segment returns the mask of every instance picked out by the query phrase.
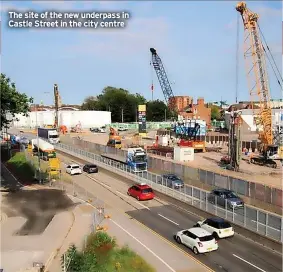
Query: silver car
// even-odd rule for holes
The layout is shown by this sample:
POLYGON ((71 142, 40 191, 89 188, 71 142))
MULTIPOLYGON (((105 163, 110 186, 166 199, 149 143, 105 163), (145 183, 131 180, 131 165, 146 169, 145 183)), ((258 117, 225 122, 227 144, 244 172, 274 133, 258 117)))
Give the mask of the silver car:
POLYGON ((174 174, 164 174, 166 175, 162 175, 162 179, 158 182, 161 183, 164 185, 173 189, 179 189, 184 187, 184 183, 179 177, 174 174))
POLYGON ((216 190, 212 190, 208 197, 208 201, 213 204, 216 204, 220 206, 225 207, 229 208, 233 209, 240 208, 244 207, 244 203, 242 199, 236 195, 233 191, 225 189, 214 189, 216 190))

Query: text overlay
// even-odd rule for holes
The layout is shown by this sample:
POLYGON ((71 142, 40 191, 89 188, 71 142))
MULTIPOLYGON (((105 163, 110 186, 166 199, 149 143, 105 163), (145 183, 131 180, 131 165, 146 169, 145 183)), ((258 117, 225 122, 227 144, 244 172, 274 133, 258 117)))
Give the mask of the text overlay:
POLYGON ((26 12, 8 11, 8 18, 9 16, 8 25, 11 28, 91 28, 95 29, 100 28, 125 28, 130 17, 130 13, 125 11, 113 12, 98 12, 94 11, 88 12, 64 12, 48 11, 40 12, 30 11, 26 12))

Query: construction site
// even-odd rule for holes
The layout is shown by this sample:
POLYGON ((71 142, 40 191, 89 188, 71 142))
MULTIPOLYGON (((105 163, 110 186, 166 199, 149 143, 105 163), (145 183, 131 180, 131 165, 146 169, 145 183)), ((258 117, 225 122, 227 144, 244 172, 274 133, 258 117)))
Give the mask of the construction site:
POLYGON ((272 107, 269 85, 266 60, 270 61, 279 84, 282 89, 282 79, 281 75, 258 24, 259 15, 248 9, 245 3, 239 2, 236 8, 242 19, 245 36, 244 40, 245 50, 243 57, 246 63, 248 86, 254 86, 246 92, 250 94, 249 107, 245 108, 251 112, 254 128, 246 130, 247 119, 244 115, 244 110, 240 110, 232 105, 229 112, 225 110, 226 131, 216 132, 209 132, 211 125, 211 109, 205 106, 204 98, 199 97, 195 105, 192 98, 179 96, 174 93, 162 60, 156 48, 150 48, 151 60, 150 66, 155 73, 169 109, 175 112, 179 118, 170 121, 166 128, 160 129, 153 129, 146 123, 146 137, 140 130, 137 122, 134 129, 129 129, 130 124, 111 125, 111 112, 81 111, 67 109, 63 110, 58 85, 54 84, 55 107, 52 111, 42 112, 36 111, 31 113, 29 118, 18 122, 16 127, 28 127, 32 130, 35 126, 54 128, 61 133, 60 139, 62 143, 71 141, 73 136, 76 140, 87 141, 120 149, 126 149, 132 147, 141 147, 150 154, 163 157, 167 160, 175 160, 193 167, 219 172, 237 172, 237 175, 260 176, 272 176, 272 183, 281 178, 281 174, 283 153, 281 124, 279 120, 280 108, 276 114, 272 107), (191 156, 184 155, 188 150, 191 156), (178 155, 181 151, 182 155, 178 155))

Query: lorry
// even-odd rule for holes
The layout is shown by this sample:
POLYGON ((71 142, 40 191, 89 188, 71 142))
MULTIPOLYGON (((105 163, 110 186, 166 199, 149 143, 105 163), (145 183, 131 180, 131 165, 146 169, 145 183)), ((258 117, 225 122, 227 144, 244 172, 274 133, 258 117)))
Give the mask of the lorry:
POLYGON ((128 148, 126 158, 122 156, 111 154, 103 154, 101 155, 103 158, 111 160, 128 166, 131 170, 131 171, 136 173, 139 172, 147 171, 147 155, 144 149, 140 148, 128 148))
POLYGON ((54 128, 38 128, 38 137, 43 139, 47 141, 52 144, 56 144, 60 142, 58 130, 54 128))
POLYGON ((51 158, 56 158, 56 152, 54 146, 47 142, 42 139, 38 138, 39 139, 33 139, 31 140, 32 150, 34 155, 38 155, 38 151, 39 152, 39 156, 44 160, 48 161, 51 158))

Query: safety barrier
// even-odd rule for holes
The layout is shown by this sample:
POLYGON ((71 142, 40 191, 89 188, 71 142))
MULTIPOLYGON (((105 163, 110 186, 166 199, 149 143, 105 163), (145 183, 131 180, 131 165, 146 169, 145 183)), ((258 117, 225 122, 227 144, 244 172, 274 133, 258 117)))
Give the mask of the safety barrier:
MULTIPOLYGON (((149 153, 148 160, 148 169, 156 169, 157 171, 161 171, 174 173, 187 180, 195 182, 196 181, 204 185, 208 185, 217 188, 225 188, 230 189, 241 195, 252 199, 257 200, 280 207, 283 207, 282 190, 280 189, 264 185, 258 183, 237 178, 228 175, 224 175, 213 172, 184 165, 160 158, 152 157, 149 153)), ((126 158, 126 151, 113 148, 91 142, 73 138, 69 144, 75 145, 87 151, 101 154, 104 153, 120 155, 126 158)))
MULTIPOLYGON (((242 208, 236 209, 227 202, 223 203, 220 198, 213 198, 212 201, 209 197, 209 192, 186 184, 183 188, 177 189, 170 188, 162 176, 149 172, 133 173, 127 165, 104 158, 97 154, 80 149, 76 147, 63 144, 58 144, 55 149, 89 162, 94 163, 101 167, 117 173, 135 182, 145 182, 151 186, 155 190, 179 200, 187 203, 207 212, 226 219, 236 224, 265 236, 282 243, 282 238, 281 234, 282 230, 282 219, 281 217, 253 207, 246 205, 242 208)), ((117 153, 124 152, 123 150, 116 150, 117 153)))

